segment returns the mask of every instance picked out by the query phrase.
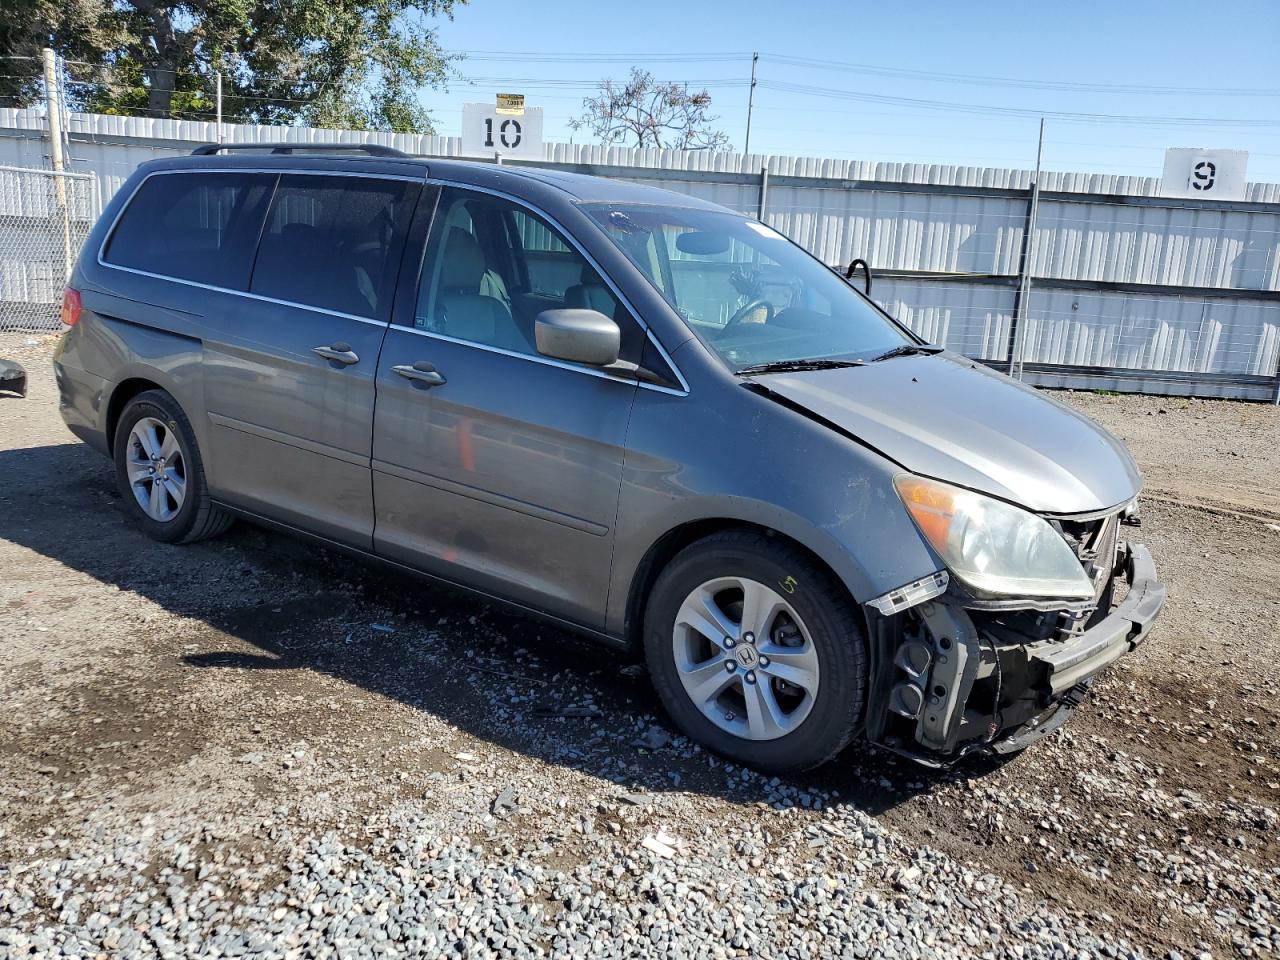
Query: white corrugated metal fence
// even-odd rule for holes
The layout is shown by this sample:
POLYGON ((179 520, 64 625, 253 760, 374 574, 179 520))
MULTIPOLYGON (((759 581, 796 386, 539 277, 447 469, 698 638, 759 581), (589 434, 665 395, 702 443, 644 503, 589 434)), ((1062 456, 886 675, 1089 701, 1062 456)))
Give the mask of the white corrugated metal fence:
MULTIPOLYGON (((1250 184, 1244 203, 1161 198, 1157 178, 1043 172, 1034 237, 1026 237, 1032 171, 550 144, 535 164, 653 183, 761 217, 834 267, 861 256, 876 272, 873 295, 885 308, 926 338, 1002 367, 1021 354, 1025 379, 1044 384, 1273 400, 1278 394, 1280 355, 1280 184, 1250 184), (1029 273, 1030 294, 1018 302, 1024 262, 1029 273)), ((94 175, 102 198, 108 198, 141 161, 188 152, 193 145, 219 139, 213 123, 71 114, 68 124, 72 169, 94 175)), ((461 156, 459 138, 225 125, 222 138, 231 142, 376 142, 424 156, 461 156)), ((0 110, 0 164, 46 167, 44 120, 36 111, 0 110)), ((5 261, 4 290, 15 267, 5 261)))

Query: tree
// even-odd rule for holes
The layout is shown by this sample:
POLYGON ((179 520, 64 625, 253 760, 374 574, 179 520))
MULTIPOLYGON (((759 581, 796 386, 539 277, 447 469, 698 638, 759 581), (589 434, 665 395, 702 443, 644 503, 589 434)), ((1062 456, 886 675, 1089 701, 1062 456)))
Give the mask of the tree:
POLYGON ((601 81, 598 94, 583 100, 584 115, 568 124, 575 130, 586 128, 603 143, 689 150, 730 150, 727 134, 713 126, 720 118, 710 114, 711 96, 706 90, 691 92, 686 83, 657 81, 650 72, 632 68, 629 79, 621 86, 611 79, 601 81))
POLYGON ((65 57, 78 61, 99 62, 117 38, 113 34, 116 27, 105 17, 107 0, 5 0, 0 6, 0 106, 27 106, 39 99, 42 91, 42 51, 57 39, 57 48, 65 57))
MULTIPOLYGON (((450 14, 457 0, 91 0, 73 0, 69 6, 91 11, 87 32, 84 23, 69 23, 55 0, 16 0, 16 5, 35 7, 39 15, 26 33, 36 38, 35 47, 50 45, 68 58, 88 62, 73 65, 70 95, 75 105, 99 112, 208 119, 214 114, 213 73, 222 71, 224 120, 268 124, 307 124, 433 133, 431 118, 416 100, 419 89, 445 83, 451 58, 441 48, 429 19, 450 14), (85 32, 94 38, 86 50, 85 32)), ((0 18, 0 42, 10 26, 11 0, 7 0, 0 18)))

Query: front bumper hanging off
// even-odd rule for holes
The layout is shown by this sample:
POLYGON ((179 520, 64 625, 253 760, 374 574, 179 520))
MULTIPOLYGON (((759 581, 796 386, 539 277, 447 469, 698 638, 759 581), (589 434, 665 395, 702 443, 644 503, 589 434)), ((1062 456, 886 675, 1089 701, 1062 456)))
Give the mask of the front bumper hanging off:
POLYGON ((1061 694, 1090 678, 1121 656, 1131 651, 1144 640, 1166 599, 1166 586, 1158 580, 1151 554, 1143 545, 1126 545, 1122 567, 1129 586, 1128 595, 1108 616, 1067 643, 1045 647, 1035 654, 1048 668, 1051 693, 1061 694))
POLYGON ((1142 545, 1119 544, 1114 576, 1127 582, 1128 594, 1110 613, 1095 612, 1087 629, 1065 629, 1071 614, 982 610, 949 593, 890 617, 873 617, 873 681, 869 694, 866 734, 870 740, 929 765, 944 765, 977 749, 1006 753, 1022 749, 1061 727, 1084 699, 1092 677, 1143 642, 1163 606, 1167 589, 1159 580, 1149 551, 1142 545))
POLYGON ((27 371, 17 362, 0 358, 0 392, 8 392, 16 394, 21 397, 26 395, 27 389, 27 371))

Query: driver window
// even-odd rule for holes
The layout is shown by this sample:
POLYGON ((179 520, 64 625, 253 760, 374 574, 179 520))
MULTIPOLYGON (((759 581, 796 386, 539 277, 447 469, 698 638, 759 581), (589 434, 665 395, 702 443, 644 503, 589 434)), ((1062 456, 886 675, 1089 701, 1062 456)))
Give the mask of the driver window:
POLYGON ((441 195, 428 243, 414 323, 415 327, 465 341, 523 354, 537 355, 534 331, 536 316, 544 310, 566 308, 594 309, 616 321, 621 328, 623 357, 640 354, 642 332, 591 264, 546 221, 514 202, 457 188, 446 188, 441 195))
POLYGON ((723 327, 736 316, 736 323, 766 323, 779 311, 790 304, 792 292, 788 286, 770 282, 774 266, 772 261, 739 240, 691 229, 664 231, 676 299, 685 318, 701 323, 723 327))

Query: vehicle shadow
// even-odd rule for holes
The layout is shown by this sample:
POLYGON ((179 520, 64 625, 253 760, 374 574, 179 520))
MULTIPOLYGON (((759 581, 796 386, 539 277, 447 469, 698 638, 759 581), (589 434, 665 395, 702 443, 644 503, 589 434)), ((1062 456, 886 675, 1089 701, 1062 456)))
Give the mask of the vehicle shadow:
MULTIPOLYGON (((693 749, 680 738, 655 750, 641 741, 651 724, 675 736, 639 663, 544 622, 505 611, 466 594, 241 523, 216 540, 180 548, 156 543, 142 535, 123 513, 109 462, 83 445, 75 443, 0 450, 0 537, 112 586, 141 595, 171 613, 205 624, 212 633, 201 641, 213 651, 172 656, 184 670, 315 671, 433 714, 469 734, 542 761, 575 768, 636 790, 698 790, 739 803, 779 802, 778 784, 759 776, 743 781, 740 770, 693 749)), ((947 780, 981 776, 1000 762, 977 757, 954 771, 933 771, 857 744, 826 767, 788 780, 792 799, 828 790, 874 816, 947 780)))

